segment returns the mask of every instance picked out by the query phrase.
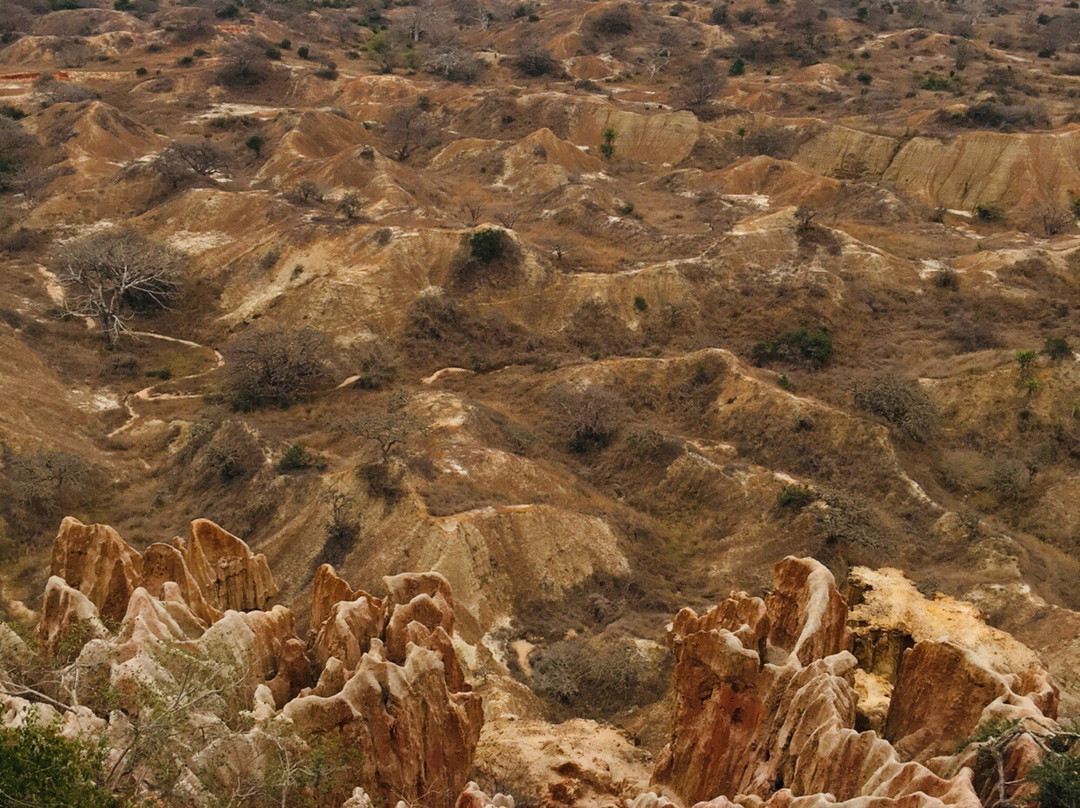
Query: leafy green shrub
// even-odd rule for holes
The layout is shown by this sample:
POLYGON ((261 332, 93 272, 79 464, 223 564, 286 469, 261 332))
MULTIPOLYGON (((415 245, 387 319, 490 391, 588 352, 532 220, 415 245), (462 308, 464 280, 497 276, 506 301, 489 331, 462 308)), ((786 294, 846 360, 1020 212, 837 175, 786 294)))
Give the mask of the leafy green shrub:
POLYGON ((1044 351, 1052 360, 1059 361, 1072 356, 1073 350, 1067 338, 1063 337, 1051 337, 1046 339, 1044 346, 1044 351))
POLYGON ((0 795, 5 805, 45 808, 121 808, 121 802, 103 786, 104 746, 86 744, 60 736, 57 725, 43 724, 35 719, 13 729, 0 728, 0 795))
POLYGON ((804 328, 785 332, 776 337, 758 342, 753 348, 752 355, 756 364, 760 365, 770 361, 780 361, 804 363, 817 370, 827 365, 835 352, 831 336, 823 329, 813 329, 809 330, 804 328))
POLYGON ((505 236, 502 231, 491 228, 485 228, 473 233, 469 240, 470 253, 473 258, 483 263, 487 263, 497 259, 503 255, 506 249, 505 236))
POLYGON ((895 374, 884 374, 858 381, 854 387, 854 403, 857 408, 880 417, 892 424, 905 436, 918 442, 925 442, 937 430, 937 416, 935 407, 927 394, 914 382, 895 374))
POLYGON ((1051 753, 1039 764, 1032 769, 1028 778, 1039 787, 1039 808, 1076 808, 1080 803, 1080 754, 1072 753, 1051 753))
POLYGON ((779 509, 786 510, 800 511, 816 500, 816 496, 812 489, 802 485, 795 484, 784 486, 778 494, 776 504, 779 509))
POLYGON ((323 456, 308 450, 301 444, 293 444, 286 450, 278 464, 278 472, 285 473, 313 468, 320 470, 326 469, 327 459, 323 456))
POLYGON ((614 156, 615 148, 614 144, 617 134, 615 129, 608 127, 601 132, 602 140, 599 149, 603 157, 610 160, 614 156))
POLYGON ((961 79, 957 76, 949 76, 947 77, 930 74, 925 79, 921 86, 922 89, 934 92, 954 92, 958 93, 962 91, 962 84, 961 79))
POLYGON ((745 61, 740 57, 732 61, 728 71, 729 76, 735 77, 744 75, 746 70, 745 61))
POLYGON ((994 202, 977 204, 974 209, 976 215, 981 221, 988 222, 997 222, 1004 219, 1004 212, 1000 204, 994 202))
POLYGON ((636 311, 643 312, 648 309, 648 304, 644 297, 640 296, 636 296, 634 299, 634 307, 636 311))

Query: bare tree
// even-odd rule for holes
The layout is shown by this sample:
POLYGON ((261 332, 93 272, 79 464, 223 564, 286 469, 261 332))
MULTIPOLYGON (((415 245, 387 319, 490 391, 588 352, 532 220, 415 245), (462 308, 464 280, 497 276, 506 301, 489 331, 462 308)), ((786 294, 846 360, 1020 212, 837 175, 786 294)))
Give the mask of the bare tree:
POLYGON ((227 388, 234 407, 249 409, 267 403, 282 405, 290 403, 299 395, 311 392, 327 381, 329 374, 328 348, 323 334, 311 328, 294 329, 274 328, 248 333, 237 339, 226 351, 227 388))
POLYGON ((476 79, 481 69, 481 64, 477 58, 460 46, 454 45, 440 45, 429 50, 423 62, 423 69, 430 73, 441 76, 447 80, 467 83, 476 79))
POLYGON ((513 208, 509 208, 500 211, 495 214, 497 221, 508 229, 513 229, 514 225, 520 216, 522 211, 513 208))
POLYGON ((165 308, 178 292, 182 257, 177 251, 150 241, 132 231, 123 230, 95 234, 64 245, 58 255, 58 275, 65 289, 65 308, 70 315, 95 318, 111 343, 128 331, 127 322, 137 312, 165 308))
POLYGON ((650 78, 655 78, 657 74, 665 69, 672 60, 672 49, 660 46, 650 51, 642 60, 643 65, 649 74, 650 78))
POLYGON ((706 59, 695 65, 672 91, 673 105, 696 111, 702 110, 710 104, 714 98, 723 92, 726 86, 726 79, 722 74, 716 61, 711 59, 706 59))
POLYGON ((1050 203, 1043 207, 1039 212, 1039 219, 1041 223, 1044 234, 1049 237, 1059 234, 1065 231, 1068 227, 1072 218, 1068 211, 1054 203, 1050 203))
POLYGON ((451 5, 455 13, 456 21, 466 25, 478 25, 481 30, 487 30, 492 20, 492 15, 481 0, 452 0, 451 5))
POLYGON ((425 423, 408 412, 409 396, 406 391, 398 390, 391 394, 384 409, 368 415, 357 421, 349 422, 345 427, 351 432, 378 444, 383 464, 387 464, 391 459, 393 452, 405 444, 414 436, 422 435, 426 430, 425 423))
POLYGON ((391 114, 384 127, 384 136, 398 161, 404 161, 434 135, 434 128, 429 116, 417 106, 398 108, 391 114))
POLYGON ((154 159, 153 168, 168 180, 172 188, 176 188, 192 175, 206 177, 227 171, 229 163, 227 156, 224 152, 209 142, 197 142, 189 143, 174 141, 154 159))
POLYGON ((483 207, 478 203, 470 201, 465 201, 462 206, 462 210, 466 218, 467 224, 471 227, 475 227, 482 218, 484 211, 483 207))
POLYGON ((296 195, 300 201, 305 203, 312 202, 321 202, 324 198, 324 193, 320 186, 316 183, 311 181, 303 181, 297 186, 296 195))
POLYGON ((401 33, 405 38, 414 43, 420 42, 431 27, 436 23, 438 16, 431 0, 422 0, 413 5, 404 16, 402 22, 401 33))

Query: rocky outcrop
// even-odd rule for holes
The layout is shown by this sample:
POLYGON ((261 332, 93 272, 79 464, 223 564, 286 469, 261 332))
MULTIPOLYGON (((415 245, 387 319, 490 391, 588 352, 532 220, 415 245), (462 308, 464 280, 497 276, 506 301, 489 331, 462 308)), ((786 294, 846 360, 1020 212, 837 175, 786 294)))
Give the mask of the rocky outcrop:
MULTIPOLYGON (((193 522, 188 542, 152 545, 141 557, 109 527, 83 525, 71 519, 64 521, 54 555, 54 569, 71 574, 83 588, 53 574, 46 589, 38 632, 44 644, 78 658, 60 677, 79 704, 96 703, 104 691, 116 694, 107 723, 80 706, 55 717, 77 729, 93 719, 95 733, 108 739, 108 759, 121 771, 142 713, 148 710, 168 728, 168 744, 177 744, 178 780, 196 805, 219 789, 239 790, 247 782, 273 776, 266 767, 280 755, 337 754, 351 761, 334 788, 358 786, 384 804, 399 800, 433 806, 450 806, 464 785, 484 719, 480 697, 467 685, 454 649, 454 598, 447 579, 437 573, 413 573, 386 578, 384 599, 354 590, 327 565, 315 577, 310 646, 297 636, 293 613, 282 605, 267 606, 277 589, 263 556, 252 553, 244 542, 204 519, 193 522), (114 634, 100 618, 99 603, 116 611, 118 593, 129 590, 114 634), (233 729, 240 709, 250 717, 249 730, 233 729)), ((9 724, 27 711, 22 699, 7 696, 0 685, 0 705, 9 724)), ((13 660, 25 645, 14 635, 1 634, 0 641, 13 660)), ((126 771, 150 791, 160 786, 153 772, 126 771)))
POLYGON ((985 624, 975 605, 940 595, 932 600, 924 598, 899 570, 855 568, 849 578, 850 618, 853 634, 852 649, 863 668, 883 682, 892 694, 881 732, 906 759, 925 759, 950 753, 981 724, 995 718, 1057 718, 1058 691, 1035 653, 1006 633, 985 624))
POLYGON ((142 560, 140 554, 125 543, 118 533, 110 527, 98 524, 86 525, 71 517, 63 520, 54 542, 50 574, 63 580, 88 597, 103 618, 117 620, 123 617, 129 597, 138 585, 142 570, 142 560))
POLYGON ((450 805, 464 786, 483 722, 481 699, 467 684, 453 648, 454 602, 448 581, 438 573, 413 573, 384 578, 387 595, 382 599, 352 590, 325 565, 317 574, 313 599, 325 620, 312 630, 312 655, 323 671, 316 689, 286 704, 282 714, 303 730, 317 732, 340 731, 345 739, 361 751, 366 781, 380 793, 411 802, 420 798, 429 805, 450 805), (333 695, 325 695, 341 679, 345 681, 333 695), (334 592, 346 599, 330 604, 334 592))
MULTIPOLYGON (((699 802, 712 806, 786 806, 797 797, 801 806, 873 801, 878 805, 959 806, 974 808, 981 804, 971 773, 959 758, 929 758, 956 750, 958 732, 969 731, 988 717, 1042 717, 1053 713, 1052 685, 1042 669, 1023 667, 1031 659, 1006 643, 996 647, 988 638, 979 651, 940 639, 915 642, 900 627, 913 625, 920 608, 914 599, 906 603, 912 615, 908 622, 885 619, 886 604, 865 574, 856 570, 854 591, 859 594, 849 622, 848 606, 829 572, 814 560, 786 558, 774 567, 774 587, 764 600, 737 593, 702 616, 683 609, 669 628, 669 644, 675 656, 672 737, 657 763, 653 782, 670 789, 687 803, 699 802), (869 694, 853 645, 881 679, 894 678, 893 690, 876 693, 878 700, 889 700, 883 738, 873 731, 858 731, 859 701, 869 694), (871 620, 886 632, 876 639, 866 633, 871 620), (1007 661, 1024 663, 1010 671, 1007 661)), ((935 608, 911 588, 925 612, 935 608)))
POLYGON ((270 599, 278 590, 269 569, 265 556, 253 554, 244 542, 208 520, 198 519, 190 524, 188 543, 180 547, 189 570, 209 603, 216 608, 223 610, 230 609, 245 611, 265 608, 270 599))

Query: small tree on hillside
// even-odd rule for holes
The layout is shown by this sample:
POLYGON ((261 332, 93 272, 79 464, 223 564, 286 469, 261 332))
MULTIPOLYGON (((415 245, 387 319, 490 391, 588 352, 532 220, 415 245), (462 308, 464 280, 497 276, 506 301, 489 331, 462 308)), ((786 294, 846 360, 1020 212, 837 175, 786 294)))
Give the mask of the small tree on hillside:
POLYGON ((388 464, 394 452, 409 441, 414 436, 423 434, 426 430, 425 423, 408 412, 409 395, 402 389, 391 394, 384 408, 368 415, 359 420, 350 422, 346 426, 347 430, 377 444, 379 448, 382 464, 388 464))
POLYGON ((166 178, 174 189, 191 176, 210 177, 215 174, 227 172, 229 164, 228 156, 219 148, 208 142, 183 142, 175 141, 159 154, 152 165, 162 176, 166 178))
POLYGON ((617 135, 615 128, 607 127, 601 133, 602 140, 599 149, 603 157, 610 160, 614 156, 615 150, 615 142, 617 135))
POLYGON ((694 111, 702 111, 726 88, 726 79, 713 59, 706 59, 695 65, 672 91, 673 105, 694 111))
POLYGON ((417 106, 396 109, 389 117, 385 125, 384 136, 398 161, 404 161, 434 135, 434 129, 430 117, 417 106))
POLYGON ((57 272, 65 291, 65 308, 68 315, 94 318, 111 343, 128 331, 127 322, 136 313, 166 308, 178 293, 182 260, 182 255, 176 251, 148 240, 132 231, 124 230, 96 234, 68 243, 60 249, 57 262, 57 272))
POLYGON ((282 328, 251 332, 237 339, 226 351, 227 392, 232 404, 239 409, 249 409, 267 403, 287 405, 299 395, 315 390, 329 378, 329 372, 326 341, 322 333, 310 328, 290 329, 282 328))

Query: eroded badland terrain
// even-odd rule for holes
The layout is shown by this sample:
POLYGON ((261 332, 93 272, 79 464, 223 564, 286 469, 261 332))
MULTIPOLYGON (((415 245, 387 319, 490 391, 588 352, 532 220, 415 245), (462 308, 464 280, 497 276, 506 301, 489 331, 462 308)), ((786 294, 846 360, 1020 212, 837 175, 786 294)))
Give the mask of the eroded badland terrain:
POLYGON ((1075 0, 732 0, 728 2, 289 2, 0 0, 0 617, 0 804, 216 806, 620 806, 967 808, 1018 805, 1076 808, 1080 656, 1080 13, 1075 0), (70 776, 45 778, 25 751, 40 740, 73 757, 70 776))

